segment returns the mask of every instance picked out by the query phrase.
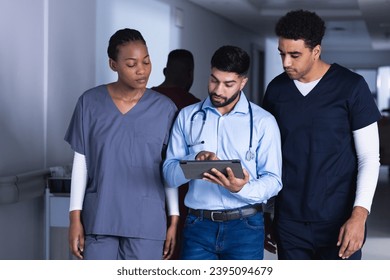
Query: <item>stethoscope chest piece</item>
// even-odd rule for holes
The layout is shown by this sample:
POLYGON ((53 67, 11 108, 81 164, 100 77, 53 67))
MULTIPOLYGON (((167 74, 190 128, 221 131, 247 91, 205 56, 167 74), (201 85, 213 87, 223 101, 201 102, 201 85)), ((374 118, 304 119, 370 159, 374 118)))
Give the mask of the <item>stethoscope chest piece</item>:
POLYGON ((254 159, 255 155, 251 150, 250 148, 246 153, 245 158, 247 161, 252 161, 250 160, 254 159))

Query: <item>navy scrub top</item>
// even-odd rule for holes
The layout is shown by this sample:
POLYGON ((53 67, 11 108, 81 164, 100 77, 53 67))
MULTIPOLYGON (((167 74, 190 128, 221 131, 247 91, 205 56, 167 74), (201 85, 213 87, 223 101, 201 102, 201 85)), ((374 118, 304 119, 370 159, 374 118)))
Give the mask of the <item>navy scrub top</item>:
POLYGON ((337 64, 332 64, 330 68, 320 81, 307 96, 303 96, 285 72, 278 76, 269 84, 264 99, 264 108, 274 115, 281 130, 283 163, 282 172, 283 188, 276 199, 276 216, 280 218, 302 221, 320 221, 344 219, 349 216, 352 210, 356 192, 357 160, 352 131, 365 127, 379 120, 381 116, 368 87, 363 77, 337 64))
POLYGON ((83 206, 82 217, 85 233, 90 234, 110 235, 160 240, 165 240, 166 228, 165 195, 161 172, 162 153, 163 145, 167 143, 171 126, 177 110, 173 102, 168 98, 148 88, 136 105, 127 114, 122 114, 117 108, 108 92, 106 85, 102 85, 87 91, 79 98, 66 134, 65 139, 71 146, 73 150, 85 156, 87 161, 88 181, 83 206))

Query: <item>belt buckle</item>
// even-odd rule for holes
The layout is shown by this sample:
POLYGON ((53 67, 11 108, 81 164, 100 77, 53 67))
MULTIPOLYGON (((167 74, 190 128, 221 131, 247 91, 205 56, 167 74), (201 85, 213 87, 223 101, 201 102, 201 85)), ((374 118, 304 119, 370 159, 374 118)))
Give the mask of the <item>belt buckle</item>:
POLYGON ((214 214, 223 214, 223 212, 221 211, 212 211, 210 217, 213 222, 224 221, 222 220, 215 220, 214 218, 214 214))

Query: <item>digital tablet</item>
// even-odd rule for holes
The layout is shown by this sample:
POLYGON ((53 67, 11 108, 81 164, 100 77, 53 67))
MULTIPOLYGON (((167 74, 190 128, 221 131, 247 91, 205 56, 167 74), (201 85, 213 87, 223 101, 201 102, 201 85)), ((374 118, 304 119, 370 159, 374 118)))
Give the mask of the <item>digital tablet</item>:
POLYGON ((180 161, 180 165, 183 171, 186 178, 189 179, 202 179, 205 172, 210 173, 212 168, 215 168, 226 175, 227 175, 226 168, 230 166, 236 178, 245 178, 242 170, 241 161, 238 159, 234 159, 232 160, 202 160, 204 161, 198 160, 184 160, 180 161))

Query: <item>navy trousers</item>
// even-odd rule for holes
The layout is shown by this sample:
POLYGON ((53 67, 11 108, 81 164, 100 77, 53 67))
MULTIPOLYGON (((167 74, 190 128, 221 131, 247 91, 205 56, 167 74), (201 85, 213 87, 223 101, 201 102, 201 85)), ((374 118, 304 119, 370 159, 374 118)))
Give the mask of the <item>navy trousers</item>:
MULTIPOLYGON (((339 230, 345 221, 319 222, 300 222, 288 220, 277 220, 275 223, 275 230, 278 252, 278 259, 283 260, 337 260, 341 259, 338 255, 340 247, 337 244, 339 230)), ((354 260, 360 260, 362 256, 361 250, 359 250, 347 259, 354 260)), ((365 239, 366 237, 366 229, 365 231, 365 239)))

